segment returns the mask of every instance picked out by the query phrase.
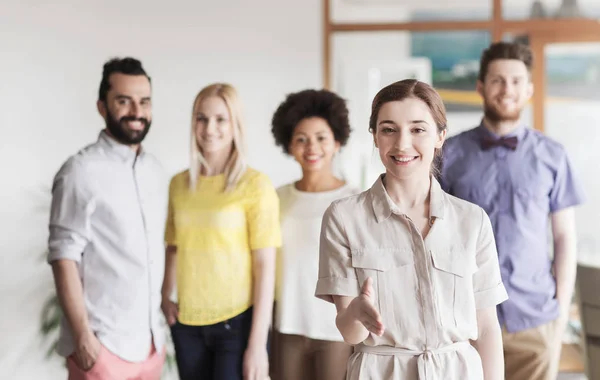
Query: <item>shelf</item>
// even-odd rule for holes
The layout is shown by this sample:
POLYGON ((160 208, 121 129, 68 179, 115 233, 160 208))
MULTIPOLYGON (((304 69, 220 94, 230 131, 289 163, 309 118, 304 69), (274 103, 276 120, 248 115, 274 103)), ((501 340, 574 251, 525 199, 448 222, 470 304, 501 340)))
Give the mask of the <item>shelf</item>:
POLYGON ((580 19, 540 19, 518 20, 513 21, 507 20, 501 21, 498 26, 503 32, 510 33, 537 34, 543 34, 548 37, 555 36, 570 40, 572 36, 584 35, 595 36, 596 39, 600 39, 600 22, 595 19, 588 19, 582 18, 580 19))
POLYGON ((467 30, 481 30, 493 28, 493 23, 490 19, 489 21, 424 21, 400 23, 331 23, 331 32, 349 32, 372 31, 444 31, 467 30))
POLYGON ((496 21, 491 20, 481 21, 424 21, 400 23, 331 23, 330 32, 392 31, 447 31, 470 30, 490 30, 497 29, 503 33, 524 34, 543 34, 547 36, 570 40, 582 36, 586 39, 600 39, 600 21, 593 19, 543 19, 507 20, 496 21))

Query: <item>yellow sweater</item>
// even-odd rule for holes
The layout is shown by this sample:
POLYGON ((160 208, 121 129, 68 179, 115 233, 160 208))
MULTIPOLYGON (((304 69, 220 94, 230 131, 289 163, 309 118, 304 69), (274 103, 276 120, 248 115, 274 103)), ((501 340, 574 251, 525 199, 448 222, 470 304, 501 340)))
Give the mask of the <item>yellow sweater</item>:
POLYGON ((253 169, 248 168, 233 191, 223 192, 226 176, 200 177, 195 192, 189 189, 189 171, 185 171, 174 176, 170 183, 168 216, 165 235, 166 243, 177 247, 177 285, 179 308, 179 321, 184 324, 201 326, 221 322, 242 313, 252 305, 252 264, 251 251, 262 248, 279 247, 281 243, 279 219, 279 201, 273 185, 267 176, 253 169))

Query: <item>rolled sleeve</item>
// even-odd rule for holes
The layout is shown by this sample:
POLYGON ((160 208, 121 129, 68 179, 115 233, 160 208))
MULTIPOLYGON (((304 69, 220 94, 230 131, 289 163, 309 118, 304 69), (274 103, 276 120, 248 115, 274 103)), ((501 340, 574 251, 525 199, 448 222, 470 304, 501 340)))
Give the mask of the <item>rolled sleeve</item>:
POLYGON ((177 184, 176 183, 177 178, 175 176, 171 181, 169 188, 169 194, 167 216, 165 230, 165 234, 164 239, 166 244, 170 246, 177 246, 176 239, 175 211, 174 204, 174 200, 176 189, 177 184))
POLYGON ((47 260, 50 263, 57 260, 64 259, 72 260, 78 262, 81 260, 82 254, 88 242, 87 239, 76 232, 59 226, 54 226, 50 225, 50 232, 48 256, 47 260))
POLYGON ((495 306, 507 300, 508 298, 505 288, 502 282, 499 265, 498 258, 492 226, 488 216, 483 209, 480 208, 482 221, 479 236, 477 242, 477 248, 476 259, 477 269, 473 276, 473 282, 475 303, 476 309, 481 309, 495 306))
POLYGON ((346 296, 355 297, 360 294, 359 282, 354 269, 351 265, 351 255, 341 218, 337 213, 336 205, 334 202, 326 211, 323 218, 321 230, 319 254, 319 274, 315 294, 316 297, 329 302, 333 302, 333 296, 346 296))
POLYGON ((477 309, 482 309, 490 307, 494 307, 508 299, 508 296, 505 288, 502 283, 498 283, 495 287, 486 290, 482 290, 475 293, 475 303, 477 309))
POLYGON ((555 180, 550 195, 550 212, 556 212, 566 208, 576 206, 584 202, 584 196, 583 191, 577 180, 566 153, 563 148, 557 161, 559 166, 556 169, 555 180))
POLYGON ((266 175, 260 174, 253 182, 251 186, 250 197, 247 212, 247 217, 249 236, 249 242, 251 250, 273 247, 277 248, 281 246, 281 236, 279 214, 279 199, 275 189, 270 180, 266 175))
POLYGON ((90 240, 90 220, 92 205, 82 168, 70 159, 57 174, 53 183, 49 227, 48 253, 47 262, 51 262, 62 259, 67 259, 79 262, 86 247, 90 240))

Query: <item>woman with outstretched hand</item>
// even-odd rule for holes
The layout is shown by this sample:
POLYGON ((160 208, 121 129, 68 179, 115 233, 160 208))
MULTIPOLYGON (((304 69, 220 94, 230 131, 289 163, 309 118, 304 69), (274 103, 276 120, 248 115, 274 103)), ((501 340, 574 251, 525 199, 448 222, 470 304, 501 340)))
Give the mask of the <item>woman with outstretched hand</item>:
POLYGON ((446 116, 442 99, 432 87, 416 80, 404 80, 385 87, 374 98, 369 127, 386 170, 368 191, 332 203, 324 214, 320 242, 320 267, 316 296, 335 303, 337 310, 336 325, 347 343, 354 345, 356 352, 349 358, 347 379, 394 380, 480 380, 502 380, 504 376, 502 340, 495 306, 508 298, 501 280, 496 248, 489 218, 481 208, 444 192, 435 177, 437 160, 446 136, 446 116))

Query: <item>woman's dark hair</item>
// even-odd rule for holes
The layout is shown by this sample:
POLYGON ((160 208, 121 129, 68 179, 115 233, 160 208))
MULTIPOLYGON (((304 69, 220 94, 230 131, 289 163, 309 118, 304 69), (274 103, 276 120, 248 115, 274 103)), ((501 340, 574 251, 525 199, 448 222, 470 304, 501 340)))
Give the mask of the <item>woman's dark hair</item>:
MULTIPOLYGON (((390 84, 383 88, 376 94, 372 103, 372 109, 369 122, 369 131, 374 134, 377 132, 377 121, 380 109, 385 103, 396 101, 401 101, 409 98, 413 98, 421 100, 427 105, 436 124, 438 134, 447 129, 447 120, 445 107, 442 99, 435 89, 426 83, 413 79, 407 79, 390 84)), ((438 175, 441 159, 441 150, 436 148, 432 168, 433 173, 438 175)))
POLYGON ((332 131, 335 139, 341 146, 345 145, 349 137, 351 130, 348 117, 348 111, 345 100, 333 92, 325 90, 317 90, 307 89, 299 92, 288 94, 284 102, 279 105, 272 118, 272 128, 271 130, 277 145, 282 147, 284 153, 289 154, 289 146, 296 126, 301 120, 312 117, 319 117, 325 119, 332 131))
POLYGON ((114 58, 106 62, 103 67, 103 72, 99 90, 99 95, 98 100, 106 102, 107 96, 111 86, 110 81, 110 76, 115 73, 119 73, 129 75, 143 75, 147 77, 150 82, 152 80, 147 74, 142 66, 141 62, 139 60, 129 57, 124 58, 114 58))

